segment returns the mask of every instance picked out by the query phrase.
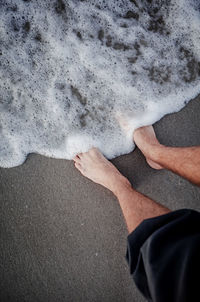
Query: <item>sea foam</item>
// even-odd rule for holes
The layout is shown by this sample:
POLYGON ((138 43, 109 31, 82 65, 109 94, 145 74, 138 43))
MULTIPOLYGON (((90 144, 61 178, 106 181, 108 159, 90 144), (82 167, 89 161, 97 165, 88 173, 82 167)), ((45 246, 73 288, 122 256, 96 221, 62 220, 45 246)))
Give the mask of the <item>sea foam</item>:
POLYGON ((131 135, 132 131, 140 126, 154 123, 166 114, 180 110, 186 103, 200 93, 200 5, 198 0, 108 0, 0 0, 0 167, 12 167, 22 164, 28 154, 33 152, 52 157, 70 159, 79 152, 87 151, 91 146, 97 146, 109 159, 130 152, 134 147, 131 135), (125 134, 118 121, 120 115, 129 123, 129 130, 125 134))

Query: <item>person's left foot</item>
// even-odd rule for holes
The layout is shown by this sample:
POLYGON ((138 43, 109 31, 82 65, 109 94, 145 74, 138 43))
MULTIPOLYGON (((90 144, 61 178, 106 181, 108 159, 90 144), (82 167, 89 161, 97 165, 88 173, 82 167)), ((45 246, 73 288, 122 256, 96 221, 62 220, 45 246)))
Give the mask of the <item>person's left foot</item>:
POLYGON ((100 184, 113 192, 115 192, 119 183, 124 182, 129 183, 127 179, 115 168, 115 166, 104 157, 97 148, 92 148, 87 152, 78 154, 73 160, 74 160, 75 164, 75 166, 82 174, 83 175, 96 183, 100 184))

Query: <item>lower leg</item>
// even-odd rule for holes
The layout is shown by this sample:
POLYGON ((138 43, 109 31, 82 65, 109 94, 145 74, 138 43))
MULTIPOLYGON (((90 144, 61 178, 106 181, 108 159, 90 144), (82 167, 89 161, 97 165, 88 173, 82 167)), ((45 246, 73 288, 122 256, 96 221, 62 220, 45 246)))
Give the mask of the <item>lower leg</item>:
POLYGON ((127 227, 129 232, 131 232, 145 219, 168 213, 170 210, 138 192, 133 189, 130 183, 109 161, 95 148, 94 148, 89 151, 85 153, 80 154, 74 158, 76 168, 85 176, 95 182, 102 185, 112 191, 118 199, 124 216, 126 221, 127 227))
POLYGON ((159 143, 156 137, 152 126, 147 126, 137 129, 134 133, 134 140, 139 149, 142 151, 146 158, 160 166, 169 170, 187 179, 195 184, 200 185, 200 146, 194 147, 179 148, 171 147, 167 147, 159 143))
POLYGON ((123 186, 119 187, 118 186, 118 190, 115 193, 116 197, 117 197, 125 219, 129 233, 133 231, 143 220, 165 214, 170 212, 170 210, 166 207, 158 203, 146 196, 140 193, 135 190, 130 186, 129 187, 121 185, 123 186))

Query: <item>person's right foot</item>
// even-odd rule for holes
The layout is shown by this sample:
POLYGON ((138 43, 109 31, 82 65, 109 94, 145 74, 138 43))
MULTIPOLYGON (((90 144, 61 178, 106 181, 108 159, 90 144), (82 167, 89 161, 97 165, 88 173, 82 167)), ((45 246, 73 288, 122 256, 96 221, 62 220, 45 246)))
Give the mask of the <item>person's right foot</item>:
MULTIPOLYGON (((151 157, 153 147, 157 145, 157 146, 161 146, 157 139, 154 130, 152 126, 146 126, 138 128, 134 131, 133 136, 135 142, 138 147, 144 155, 148 164, 153 168, 159 170, 164 168, 158 164, 153 160, 152 159, 152 155, 151 157)), ((116 118, 118 121, 121 127, 125 132, 127 134, 132 136, 132 134, 130 126, 126 118, 123 114, 116 114, 116 118)))
POLYGON ((152 126, 145 126, 135 130, 133 135, 134 139, 135 142, 138 148, 139 148, 146 158, 147 163, 153 168, 159 170, 164 168, 151 159, 152 158, 151 153, 152 155, 152 149, 156 146, 160 146, 160 144, 157 139, 155 133, 155 132, 152 126))

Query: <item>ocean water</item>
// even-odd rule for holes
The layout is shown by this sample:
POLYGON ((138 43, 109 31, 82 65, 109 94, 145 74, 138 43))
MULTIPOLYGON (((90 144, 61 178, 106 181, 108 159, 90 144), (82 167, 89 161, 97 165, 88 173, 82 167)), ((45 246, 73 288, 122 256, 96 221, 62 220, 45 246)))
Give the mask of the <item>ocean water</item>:
POLYGON ((86 151, 93 146, 97 146, 109 159, 130 152, 135 147, 130 134, 138 127, 154 123, 166 114, 180 110, 190 100, 200 93, 200 5, 198 0, 98 0, 0 0, 0 167, 12 167, 22 164, 30 152, 38 153, 49 157, 72 159, 75 154, 86 151), (126 133, 119 124, 119 116, 127 121, 129 129, 126 133))

